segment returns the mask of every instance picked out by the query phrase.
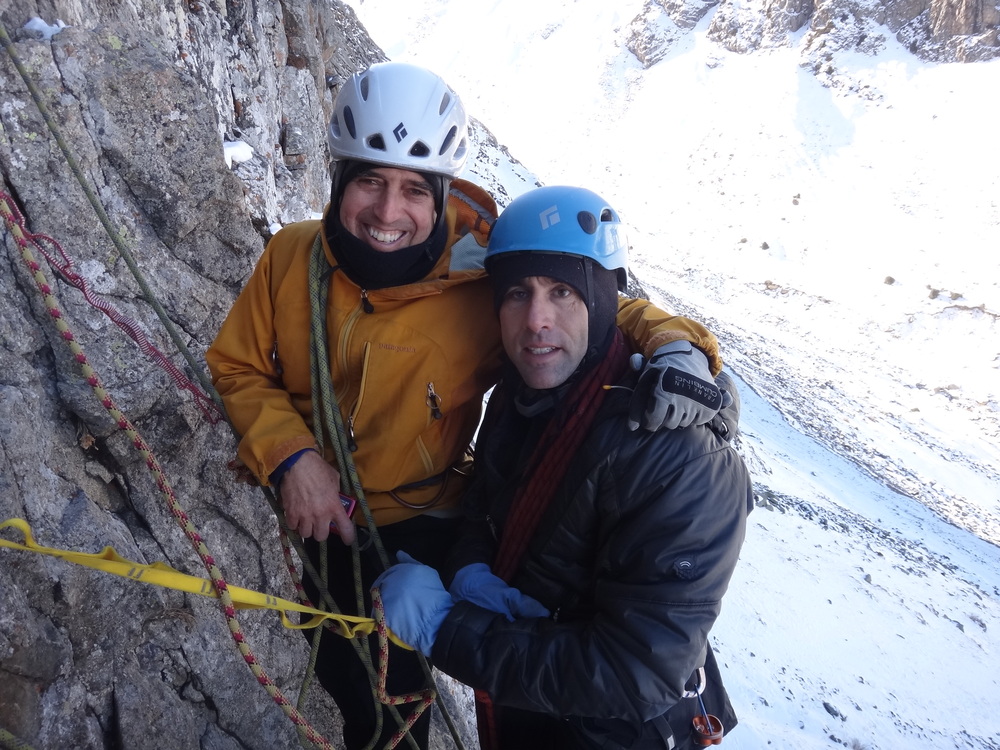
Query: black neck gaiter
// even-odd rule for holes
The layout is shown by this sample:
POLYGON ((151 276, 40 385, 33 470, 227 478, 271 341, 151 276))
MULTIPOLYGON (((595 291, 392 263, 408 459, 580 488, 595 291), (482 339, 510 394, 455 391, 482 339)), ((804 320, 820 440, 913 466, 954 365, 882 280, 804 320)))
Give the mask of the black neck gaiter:
POLYGON ((348 277, 363 289, 374 290, 417 282, 427 276, 437 262, 443 252, 447 235, 447 227, 439 222, 428 239, 421 243, 392 252, 379 252, 352 234, 340 223, 339 212, 331 208, 324 222, 326 238, 338 263, 348 277))

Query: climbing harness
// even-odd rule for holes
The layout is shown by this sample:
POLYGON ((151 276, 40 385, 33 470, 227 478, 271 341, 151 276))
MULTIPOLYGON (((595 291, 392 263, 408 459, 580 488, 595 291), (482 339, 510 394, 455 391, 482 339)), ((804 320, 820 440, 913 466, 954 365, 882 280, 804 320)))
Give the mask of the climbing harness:
POLYGON ((430 479, 440 481, 440 487, 433 497, 424 503, 420 504, 412 503, 406 500, 398 494, 400 490, 412 488, 418 486, 429 486, 433 481, 429 481, 404 487, 398 487, 387 492, 394 501, 407 508, 417 510, 425 510, 429 509, 438 503, 444 495, 447 489, 451 470, 450 469, 430 479))
MULTIPOLYGON (((311 250, 308 279, 311 312, 310 351, 314 436, 318 445, 331 445, 340 471, 343 492, 356 498, 382 567, 387 568, 390 563, 365 496, 350 447, 350 436, 335 396, 329 374, 331 370, 326 325, 326 311, 328 307, 329 275, 332 271, 324 253, 321 236, 318 232, 311 250)), ((401 729, 390 741, 389 747, 393 747, 404 737, 416 748, 416 743, 407 731, 426 709, 438 698, 430 668, 423 656, 418 654, 429 688, 389 700, 379 697, 401 729), (405 721, 395 709, 396 704, 420 702, 405 721)), ((357 612, 363 611, 363 592, 359 547, 356 540, 352 547, 357 612)), ((351 642, 369 673, 372 674, 372 659, 367 640, 359 639, 351 642)), ((463 746, 447 709, 438 701, 441 712, 458 747, 463 746)), ((312 578, 318 589, 325 592, 327 587, 325 575, 312 578)), ((376 710, 375 738, 382 732, 382 712, 376 710)), ((387 644, 385 650, 380 650, 380 663, 384 664, 388 655, 387 644)), ((325 542, 320 545, 320 557, 325 563, 326 551, 325 542)), ((314 653, 318 646, 319 630, 314 645, 314 653)), ((378 594, 372 591, 373 606, 378 594)), ((335 607, 331 601, 325 603, 335 607)))

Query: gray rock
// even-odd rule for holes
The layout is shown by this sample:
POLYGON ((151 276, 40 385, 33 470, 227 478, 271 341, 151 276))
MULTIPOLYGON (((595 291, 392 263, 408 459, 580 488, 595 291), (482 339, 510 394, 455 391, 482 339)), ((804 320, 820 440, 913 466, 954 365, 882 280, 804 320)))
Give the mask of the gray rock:
MULTIPOLYGON (((151 297, 159 303, 202 373, 204 353, 268 239, 271 223, 297 221, 323 209, 329 187, 324 127, 332 99, 328 81, 339 82, 370 61, 385 58, 345 7, 310 2, 184 3, 15 0, 4 4, 0 19, 81 175, 108 215, 110 231, 123 242, 151 297), (35 15, 69 25, 49 39, 21 29, 35 15), (227 166, 223 142, 241 140, 254 149, 251 161, 227 166)), ((0 726, 37 748, 298 748, 294 726, 252 675, 231 637, 218 602, 104 574, 50 557, 3 549, 0 554, 0 726)), ((206 572, 139 453, 81 375, 80 363, 59 333, 12 235, 4 230, 0 274, 0 519, 26 518, 41 545, 96 553, 108 544, 135 562, 161 561, 200 577, 206 572)), ((152 449, 171 488, 230 583, 295 599, 279 548, 275 519, 261 492, 234 483, 225 463, 235 455, 235 441, 226 423, 210 424, 193 399, 108 318, 32 249, 63 321, 115 403, 152 449)), ((0 186, 24 215, 28 231, 48 235, 73 259, 72 269, 194 381, 196 377, 101 222, 7 52, 0 52, 0 186)), ((275 612, 240 614, 247 641, 271 680, 295 704, 307 654, 302 636, 283 628, 275 612)), ((338 719, 319 701, 325 713, 308 717, 331 742, 339 742, 338 719)), ((54 244, 42 244, 59 261, 54 244)))
POLYGON ((807 30, 803 43, 804 67, 820 71, 825 57, 818 50, 848 49, 871 53, 881 50, 888 32, 920 58, 931 61, 978 61, 1000 57, 1000 10, 990 2, 951 3, 946 0, 910 0, 887 4, 869 0, 768 0, 735 3, 728 0, 647 0, 642 12, 630 23, 626 46, 646 68, 661 60, 687 37, 687 32, 707 16, 708 38, 730 51, 745 54, 764 48, 796 46, 800 44, 799 31, 807 30))

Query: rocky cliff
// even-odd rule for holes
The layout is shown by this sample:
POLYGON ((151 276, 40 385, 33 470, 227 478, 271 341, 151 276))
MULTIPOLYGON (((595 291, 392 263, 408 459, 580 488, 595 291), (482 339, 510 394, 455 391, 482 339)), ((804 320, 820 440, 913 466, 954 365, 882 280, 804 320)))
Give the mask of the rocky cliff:
MULTIPOLYGON (((348 74, 384 56, 344 5, 312 0, 6 0, 0 16, 7 39, 0 57, 0 187, 10 210, 24 216, 24 229, 0 229, 0 519, 25 518, 42 545, 88 552, 110 545, 131 561, 162 562, 201 577, 206 569, 161 490, 167 484, 230 583, 294 599, 279 547, 274 516, 260 491, 235 483, 226 465, 236 451, 229 427, 206 416, 192 390, 176 387, 182 374, 198 387, 204 353, 274 227, 321 210, 328 189, 324 129, 334 90, 348 74), (43 248, 62 264, 57 246, 43 239, 28 247, 53 293, 47 305, 19 242, 25 233, 50 236, 74 263, 61 275, 41 257, 43 248), (81 373, 81 357, 92 366, 104 388, 154 454, 144 456, 81 373), (130 322, 134 333, 163 352, 174 372, 143 352, 112 318, 130 322), (70 280, 114 307, 100 310, 70 280)), ((120 579, 45 556, 0 548, 0 746, 9 732, 39 748, 281 748, 298 746, 294 726, 250 673, 216 601, 120 579)), ((633 52, 650 65, 712 9, 711 34, 718 43, 748 52, 807 34, 804 64, 821 63, 823 44, 867 45, 891 32, 924 57, 974 60, 996 55, 998 18, 992 4, 913 1, 880 6, 851 3, 713 3, 654 3, 633 23, 633 52)), ((281 627, 274 613, 243 613, 239 618, 253 653, 277 687, 294 703, 307 656, 303 639, 281 627)), ((504 188, 492 167, 511 158, 477 125, 477 176, 505 203, 504 188)), ((336 719, 315 688, 306 703, 306 717, 335 740, 336 719)), ((21 541, 9 528, 3 538, 21 541)))
POLYGON ((832 53, 840 50, 855 50, 866 53, 878 52, 893 40, 923 60, 972 62, 1000 57, 1000 6, 991 0, 966 2, 947 0, 902 0, 886 3, 873 0, 751 0, 747 2, 733 2, 729 0, 647 0, 643 11, 631 24, 630 50, 648 67, 662 59, 697 25, 706 18, 708 38, 734 52, 747 53, 771 47, 798 47, 802 52, 802 65, 816 72, 822 80, 831 73, 832 53))
MULTIPOLYGON (((0 187, 26 219, 25 232, 48 235, 59 243, 93 294, 109 303, 194 383, 204 352, 262 249, 271 225, 305 217, 322 208, 328 187, 324 140, 332 90, 346 75, 383 56, 345 6, 301 0, 278 2, 38 2, 14 0, 0 14, 22 71, 7 52, 0 52, 0 187), (84 191, 91 191, 109 218, 105 228, 84 191), (23 27, 34 16, 66 28, 23 27), (172 338, 153 306, 155 301, 176 330, 172 338), (34 102, 28 83, 35 87, 54 130, 34 102), (190 351, 194 367, 177 352, 190 351)), ((243 662, 216 601, 136 583, 39 555, 1 549, 0 562, 0 728, 40 748, 276 748, 297 746, 296 730, 243 662)), ((13 233, 4 229, 0 278, 0 519, 26 518, 40 544, 94 553, 109 544, 130 561, 163 562, 203 578, 206 569, 174 517, 145 459, 81 376, 80 362, 54 324, 13 233)), ((225 422, 212 424, 189 391, 177 388, 171 376, 29 247, 53 292, 61 319, 114 401, 151 448, 171 489, 230 583, 295 599, 279 552, 276 522, 261 492, 235 483, 226 467, 236 444, 225 422)), ((307 654, 302 636, 285 630, 273 612, 239 616, 252 652, 276 686, 295 702, 307 654)), ((325 704, 310 719, 336 737, 325 704)), ((51 242, 40 245, 62 260, 51 242)), ((21 541, 9 528, 3 537, 21 541)))

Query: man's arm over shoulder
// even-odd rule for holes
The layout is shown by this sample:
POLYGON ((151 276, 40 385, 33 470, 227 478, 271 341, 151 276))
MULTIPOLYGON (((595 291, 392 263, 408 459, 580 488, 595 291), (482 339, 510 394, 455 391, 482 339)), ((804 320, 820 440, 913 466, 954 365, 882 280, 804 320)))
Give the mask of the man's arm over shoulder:
POLYGON ((647 300, 627 298, 619 298, 619 307, 616 322, 634 349, 650 359, 658 348, 673 341, 682 340, 688 341, 704 353, 709 360, 712 375, 717 375, 723 364, 717 339, 705 326, 693 320, 680 316, 670 315, 647 300))
POLYGON ((453 245, 460 239, 471 234, 479 245, 485 250, 491 226, 498 216, 498 209, 492 196, 482 187, 462 179, 457 179, 451 182, 447 209, 450 229, 449 247, 453 245))

